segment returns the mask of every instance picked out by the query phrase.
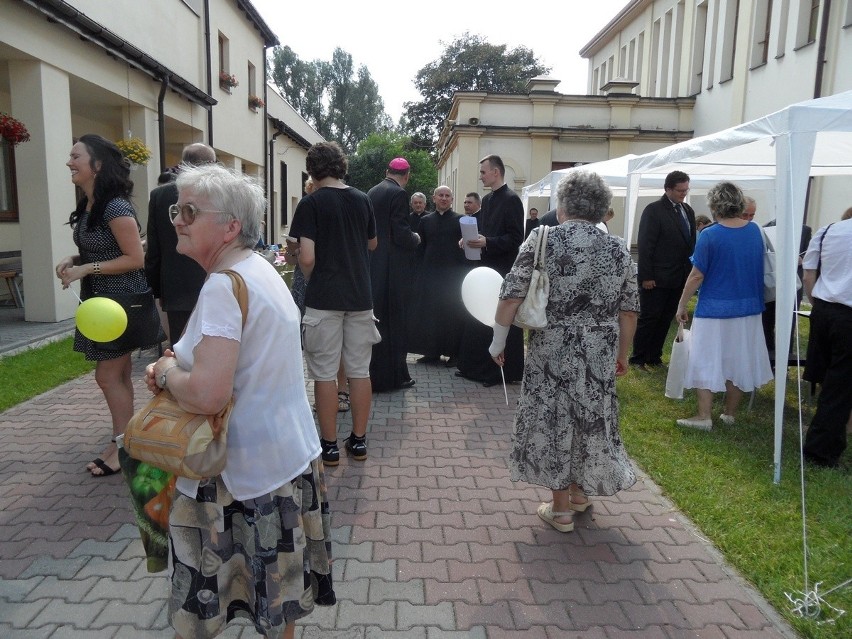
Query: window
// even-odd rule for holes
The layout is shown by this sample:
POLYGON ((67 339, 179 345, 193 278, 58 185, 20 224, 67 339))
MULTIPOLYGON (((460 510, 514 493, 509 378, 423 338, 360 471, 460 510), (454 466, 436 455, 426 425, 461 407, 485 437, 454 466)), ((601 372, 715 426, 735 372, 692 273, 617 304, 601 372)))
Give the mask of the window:
POLYGON ((752 48, 750 64, 752 68, 765 64, 768 59, 770 31, 772 15, 772 0, 757 0, 755 6, 754 29, 752 39, 752 48))
POLYGON ((706 0, 696 6, 695 21, 695 29, 692 44, 692 56, 690 82, 688 89, 690 95, 695 95, 700 93, 702 89, 702 78, 705 59, 704 53, 707 46, 706 41, 706 33, 708 4, 706 0))
POLYGON ((818 29, 820 2, 819 0, 800 0, 796 36, 796 49, 815 42, 818 29))
POLYGON ((14 148, 4 139, 0 137, 0 221, 17 222, 19 219, 16 189, 16 183, 14 157, 14 148))
POLYGON ((778 23, 775 56, 777 58, 783 57, 785 53, 787 34, 789 7, 789 0, 780 0, 780 7, 778 13, 778 23))
POLYGON ((734 65, 738 19, 739 0, 728 0, 725 4, 725 13, 723 17, 724 22, 722 23, 723 33, 721 57, 720 82, 724 82, 733 78, 734 72, 734 65))
POLYGON ((249 61, 247 67, 248 89, 248 93, 250 96, 254 96, 258 95, 256 89, 256 69, 254 65, 249 61))
POLYGON ((230 92, 230 90, 235 84, 236 79, 230 74, 229 53, 229 39, 219 32, 218 37, 219 53, 219 71, 220 87, 224 90, 230 92))

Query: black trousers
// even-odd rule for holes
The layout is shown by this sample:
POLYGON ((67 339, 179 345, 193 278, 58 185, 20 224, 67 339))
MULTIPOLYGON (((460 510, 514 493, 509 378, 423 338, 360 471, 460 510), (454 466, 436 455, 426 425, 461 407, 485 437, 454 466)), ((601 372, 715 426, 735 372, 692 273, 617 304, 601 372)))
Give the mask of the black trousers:
POLYGON ((661 362, 663 348, 671 323, 675 316, 682 289, 656 287, 648 290, 640 287, 639 291, 640 299, 640 316, 638 322, 633 344, 633 353, 629 361, 634 364, 657 364, 661 362))
POLYGON ((832 466, 837 464, 846 446, 846 426, 852 410, 852 333, 852 307, 814 299, 810 320, 810 333, 807 365, 805 375, 807 380, 821 384, 821 388, 817 401, 817 408, 806 435, 803 451, 806 458, 818 464, 832 466))

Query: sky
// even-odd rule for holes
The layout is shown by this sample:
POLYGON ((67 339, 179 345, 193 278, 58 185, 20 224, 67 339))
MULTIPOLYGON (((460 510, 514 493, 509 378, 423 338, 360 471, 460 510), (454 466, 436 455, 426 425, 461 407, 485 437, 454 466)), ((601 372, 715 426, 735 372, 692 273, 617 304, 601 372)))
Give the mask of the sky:
POLYGON ((322 2, 287 2, 280 0, 252 0, 253 4, 283 45, 290 46, 301 60, 331 60, 334 48, 339 47, 352 55, 355 68, 365 64, 378 87, 387 112, 396 123, 403 110, 403 102, 421 99, 413 84, 417 70, 439 58, 446 45, 467 31, 481 36, 493 45, 505 44, 512 48, 523 45, 532 50, 542 63, 552 68, 550 75, 562 81, 556 91, 568 94, 586 94, 588 61, 580 57, 579 51, 627 4, 628 0, 594 0, 590 2, 575 0, 530 0, 526 2, 452 0, 429 0, 425 2, 402 5, 374 0, 326 0, 322 2))

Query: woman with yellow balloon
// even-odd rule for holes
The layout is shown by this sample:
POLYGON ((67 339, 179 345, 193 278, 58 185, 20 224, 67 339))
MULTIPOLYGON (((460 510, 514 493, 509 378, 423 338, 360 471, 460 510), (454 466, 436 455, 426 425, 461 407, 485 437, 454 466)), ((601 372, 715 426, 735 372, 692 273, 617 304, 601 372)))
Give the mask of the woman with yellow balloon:
POLYGON ((87 464, 87 469, 94 477, 105 477, 120 471, 114 437, 123 433, 127 423, 133 414, 133 393, 130 352, 103 349, 102 343, 115 339, 125 330, 127 318, 121 305, 104 297, 97 297, 95 293, 140 293, 148 290, 143 268, 144 256, 137 219, 130 200, 133 185, 129 178, 129 164, 115 144, 97 135, 88 134, 80 137, 72 147, 67 165, 71 172, 71 179, 81 196, 69 222, 79 254, 66 257, 56 265, 56 274, 65 289, 79 279, 82 303, 78 314, 74 350, 83 353, 88 360, 97 361, 95 379, 104 394, 111 415, 113 438, 98 458, 87 464))

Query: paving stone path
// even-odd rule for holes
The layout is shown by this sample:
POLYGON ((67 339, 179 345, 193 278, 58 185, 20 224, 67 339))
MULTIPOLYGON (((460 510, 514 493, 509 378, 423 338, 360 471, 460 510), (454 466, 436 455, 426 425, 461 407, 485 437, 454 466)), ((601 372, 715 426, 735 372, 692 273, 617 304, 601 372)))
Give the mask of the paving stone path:
MULTIPOLYGON (((376 395, 368 440, 370 457, 366 464, 343 459, 339 467, 326 470, 335 524, 334 574, 338 605, 319 609, 297 627, 297 638, 417 639, 580 638, 772 638, 797 636, 762 598, 746 585, 647 478, 616 497, 595 499, 594 507, 577 518, 576 532, 564 536, 539 522, 534 509, 549 496, 545 489, 510 482, 505 461, 513 416, 500 387, 487 388, 454 377, 446 367, 410 364, 418 384, 408 391, 376 395)), ((121 476, 93 480, 83 468, 110 437, 108 410, 91 373, 0 414, 0 638, 172 638, 166 619, 167 582, 163 574, 148 575, 121 476)), ((151 353, 134 360, 138 407, 145 399, 140 373, 151 353)), ((242 624, 229 626, 223 637, 257 637, 253 627, 242 624)), ((347 436, 351 423, 348 415, 341 415, 340 437, 347 436)), ((520 387, 509 386, 509 403, 514 406, 520 387)))

